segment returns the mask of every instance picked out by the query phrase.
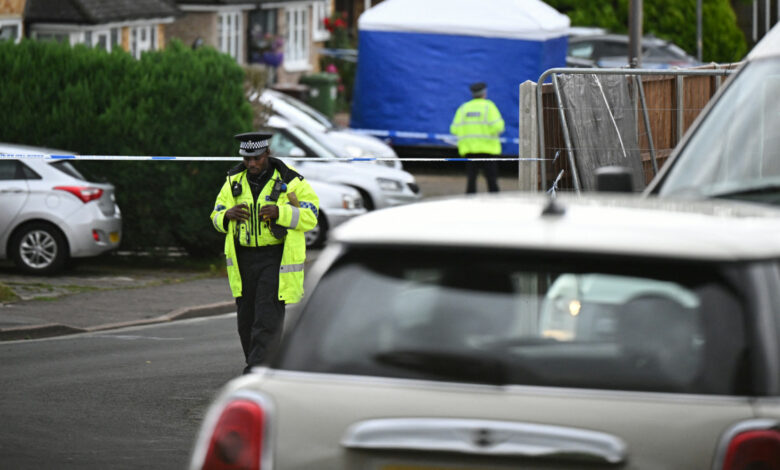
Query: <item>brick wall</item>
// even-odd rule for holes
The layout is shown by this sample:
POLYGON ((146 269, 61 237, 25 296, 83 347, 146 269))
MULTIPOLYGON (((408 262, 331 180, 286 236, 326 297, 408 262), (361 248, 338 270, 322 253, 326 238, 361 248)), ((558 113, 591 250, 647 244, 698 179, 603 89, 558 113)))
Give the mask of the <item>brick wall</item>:
POLYGON ((164 37, 166 41, 176 38, 181 40, 185 45, 192 45, 195 40, 199 37, 203 40, 205 44, 217 48, 216 25, 216 14, 212 12, 187 12, 184 17, 179 18, 171 24, 166 25, 164 37))
POLYGON ((24 10, 26 0, 0 0, 0 15, 4 15, 21 16, 24 10))

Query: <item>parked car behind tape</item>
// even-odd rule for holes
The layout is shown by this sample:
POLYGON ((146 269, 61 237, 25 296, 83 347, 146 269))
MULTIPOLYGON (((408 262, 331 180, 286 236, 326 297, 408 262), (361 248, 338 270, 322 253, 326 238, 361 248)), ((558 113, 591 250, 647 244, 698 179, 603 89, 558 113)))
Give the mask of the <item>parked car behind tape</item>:
MULTIPOLYGON (((121 212, 115 201, 114 186, 110 184, 90 182, 67 160, 19 159, 0 158, 0 255, 0 259, 12 259, 21 270, 35 274, 51 274, 60 271, 70 258, 95 256, 118 247, 121 241, 122 225, 121 212)), ((48 149, 6 144, 0 144, 0 154, 13 155, 34 154, 69 154, 65 152, 48 149)))

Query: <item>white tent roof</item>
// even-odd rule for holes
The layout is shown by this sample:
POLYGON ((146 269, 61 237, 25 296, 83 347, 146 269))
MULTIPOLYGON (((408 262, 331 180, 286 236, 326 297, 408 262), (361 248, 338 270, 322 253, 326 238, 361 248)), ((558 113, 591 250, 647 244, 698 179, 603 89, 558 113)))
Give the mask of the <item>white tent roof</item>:
POLYGON ((386 0, 361 15, 358 24, 359 30, 446 34, 519 39, 543 40, 565 36, 570 23, 569 18, 548 5, 539 0, 386 0))

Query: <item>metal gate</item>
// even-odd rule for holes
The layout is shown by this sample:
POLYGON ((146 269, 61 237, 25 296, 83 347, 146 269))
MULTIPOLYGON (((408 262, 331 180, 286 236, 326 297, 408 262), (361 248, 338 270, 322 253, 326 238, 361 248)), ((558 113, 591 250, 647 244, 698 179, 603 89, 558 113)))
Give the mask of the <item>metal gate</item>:
POLYGON ((618 164, 635 170, 635 188, 642 188, 659 170, 659 152, 663 161, 720 87, 723 77, 730 75, 739 64, 713 65, 708 68, 661 70, 649 69, 560 68, 549 69, 541 75, 536 85, 536 123, 538 135, 538 147, 540 186, 544 189, 572 189, 578 193, 582 190, 595 189, 595 176, 592 171, 601 166, 618 164), (552 170, 554 178, 548 181, 548 170, 552 170), (545 84, 549 77, 551 83, 545 84))

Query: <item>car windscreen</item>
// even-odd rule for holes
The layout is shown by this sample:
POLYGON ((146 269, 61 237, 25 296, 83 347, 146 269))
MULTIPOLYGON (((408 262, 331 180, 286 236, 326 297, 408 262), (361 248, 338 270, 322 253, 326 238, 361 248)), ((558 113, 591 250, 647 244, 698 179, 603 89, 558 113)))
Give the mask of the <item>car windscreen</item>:
POLYGON ((540 255, 426 248, 417 250, 359 249, 345 256, 322 277, 285 344, 276 367, 303 371, 457 382, 709 394, 733 394, 750 385, 742 377, 746 352, 744 309, 735 287, 719 266, 706 264, 597 257, 540 255))
POLYGON ((717 197, 746 200, 776 204, 780 203, 780 110, 780 61, 775 58, 748 63, 713 106, 677 157, 657 192, 661 196, 701 198, 717 197))
POLYGON ((304 103, 283 93, 268 91, 266 93, 271 93, 275 100, 273 103, 274 110, 289 120, 296 122, 304 121, 315 127, 319 132, 324 132, 335 127, 333 123, 325 116, 315 109, 304 103))
POLYGON ((50 164, 50 166, 74 178, 84 181, 87 179, 68 161, 60 160, 61 161, 56 161, 50 164))

